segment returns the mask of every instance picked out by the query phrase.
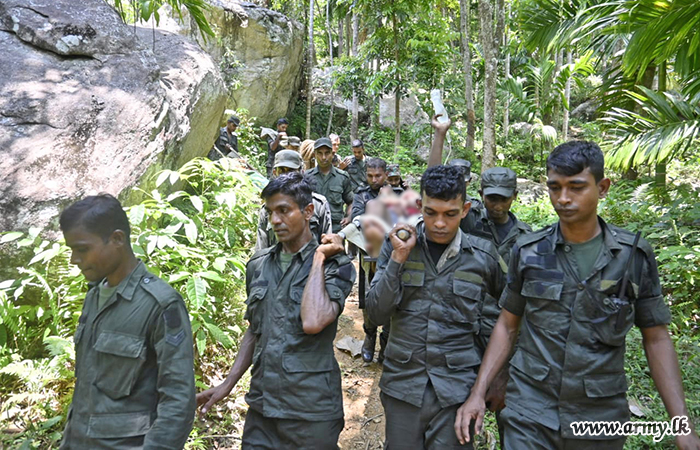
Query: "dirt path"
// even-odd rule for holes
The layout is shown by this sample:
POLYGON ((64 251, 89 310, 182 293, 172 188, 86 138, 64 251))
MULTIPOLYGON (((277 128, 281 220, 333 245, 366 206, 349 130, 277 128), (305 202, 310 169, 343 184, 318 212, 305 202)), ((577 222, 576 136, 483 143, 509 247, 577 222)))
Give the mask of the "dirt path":
MULTIPOLYGON (((342 372, 342 384, 345 418, 345 427, 340 436, 339 445, 342 450, 377 450, 383 448, 384 438, 384 421, 383 410, 379 397, 379 379, 381 375, 381 367, 376 361, 367 365, 360 356, 353 358, 349 353, 336 349, 335 353, 342 372)), ((357 295, 357 286, 346 302, 345 310, 339 319, 336 341, 346 336, 350 336, 360 340, 364 339, 362 311, 358 308, 357 295)))

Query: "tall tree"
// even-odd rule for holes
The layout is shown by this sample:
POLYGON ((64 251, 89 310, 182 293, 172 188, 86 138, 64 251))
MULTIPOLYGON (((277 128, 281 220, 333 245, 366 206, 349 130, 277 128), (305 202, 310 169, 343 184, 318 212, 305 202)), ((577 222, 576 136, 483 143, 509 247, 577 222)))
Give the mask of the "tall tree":
POLYGON ((495 41, 493 8, 492 3, 493 0, 479 0, 480 37, 483 53, 485 70, 484 79, 484 110, 483 133, 482 171, 495 166, 496 137, 495 132, 496 122, 495 117, 496 89, 496 85, 498 70, 497 47, 497 41, 495 41))
POLYGON ((313 71, 315 54, 314 43, 314 12, 315 0, 309 0, 308 31, 307 74, 307 100, 306 123, 306 131, 305 135, 306 139, 311 139, 311 115, 313 99, 313 71))
POLYGON ((462 56, 465 87, 464 95, 465 95, 467 119, 467 129, 466 146, 468 151, 473 151, 474 147, 475 129, 475 121, 472 69, 470 39, 470 14, 471 0, 460 0, 460 25, 462 49, 462 56))
MULTIPOLYGON (((354 140, 358 138, 359 114, 359 101, 357 91, 357 89, 353 89, 352 98, 352 107, 351 130, 351 139, 354 140)), ((359 34, 359 17, 355 3, 353 3, 352 10, 352 29, 353 27, 352 57, 356 59, 357 55, 359 34)))
MULTIPOLYGON (((328 33, 328 41, 329 57, 331 76, 334 70, 333 43, 333 35, 331 25, 331 0, 326 0, 326 26, 328 33)), ((333 121, 335 101, 334 96, 335 93, 333 84, 331 82, 330 97, 330 109, 326 132, 326 135, 330 135, 333 121)))
MULTIPOLYGON (((566 104, 563 113, 562 134, 562 138, 564 141, 568 140, 569 117, 570 115, 571 81, 571 76, 569 76, 566 81, 565 88, 565 102, 566 104)), ((573 63, 573 55, 570 46, 567 50, 567 63, 570 68, 573 63)))

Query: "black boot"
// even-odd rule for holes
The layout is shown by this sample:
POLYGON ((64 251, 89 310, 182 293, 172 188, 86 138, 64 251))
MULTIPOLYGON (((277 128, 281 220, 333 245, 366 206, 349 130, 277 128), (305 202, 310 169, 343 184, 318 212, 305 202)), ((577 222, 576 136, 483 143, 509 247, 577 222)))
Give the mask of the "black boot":
POLYGON ((373 361, 376 343, 376 332, 371 334, 366 333, 364 341, 362 348, 362 357, 365 362, 369 363, 373 361))

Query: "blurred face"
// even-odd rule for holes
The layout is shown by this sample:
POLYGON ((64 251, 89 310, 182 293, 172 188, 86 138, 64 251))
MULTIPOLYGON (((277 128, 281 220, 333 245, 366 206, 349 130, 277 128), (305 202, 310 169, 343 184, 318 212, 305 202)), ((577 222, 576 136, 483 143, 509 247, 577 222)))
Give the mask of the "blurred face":
POLYGON ((270 222, 279 242, 283 243, 292 242, 300 238, 309 226, 309 221, 313 212, 313 204, 309 204, 303 211, 292 197, 278 192, 266 200, 266 207, 270 222))
POLYGON ((400 176, 389 176, 388 179, 389 184, 394 187, 399 187, 400 183, 400 176))
POLYGON ((367 168, 367 182, 371 189, 375 191, 379 189, 385 184, 386 180, 386 173, 384 169, 378 168, 367 168))
POLYGON ((319 168, 325 171, 330 169, 331 165, 332 165, 333 155, 334 154, 331 148, 327 147, 321 147, 315 150, 315 157, 319 168))
POLYGON ((483 196, 483 191, 479 191, 482 195, 483 202, 488 214, 489 219, 498 224, 504 224, 508 222, 509 218, 508 213, 517 195, 516 192, 513 196, 507 197, 495 194, 487 195, 483 196))
POLYGON ((421 213, 421 209, 419 205, 420 197, 418 193, 412 190, 408 190, 403 193, 401 197, 403 210, 405 215, 408 217, 410 217, 421 213))
POLYGON ((364 157, 364 151, 363 147, 352 147, 352 151, 354 156, 357 161, 362 160, 364 157))
POLYGON ((116 271, 121 262, 125 235, 122 231, 118 230, 114 232, 106 242, 99 235, 89 232, 83 226, 79 226, 64 233, 66 244, 71 250, 71 264, 76 264, 87 280, 91 282, 99 281, 116 271))
POLYGON ((331 140, 332 145, 332 149, 333 153, 337 153, 338 150, 340 145, 340 138, 338 137, 335 138, 331 140))
POLYGON ((236 124, 232 122, 228 122, 227 125, 227 129, 229 133, 230 133, 234 132, 237 128, 237 126, 236 124))
POLYGON ((459 230, 460 222, 466 215, 472 203, 466 201, 466 204, 461 196, 447 201, 433 198, 423 195, 421 203, 421 207, 424 220, 426 236, 428 240, 438 244, 450 244, 459 230))
POLYGON ((277 126, 278 133, 279 132, 284 132, 286 133, 288 126, 288 124, 281 124, 277 126))
POLYGON ((547 185, 551 202, 558 215, 561 222, 567 224, 571 224, 585 222, 597 215, 597 209, 598 201, 606 196, 610 186, 610 179, 604 177, 598 184, 588 167, 578 174, 571 176, 562 175, 551 170, 548 171, 547 185))

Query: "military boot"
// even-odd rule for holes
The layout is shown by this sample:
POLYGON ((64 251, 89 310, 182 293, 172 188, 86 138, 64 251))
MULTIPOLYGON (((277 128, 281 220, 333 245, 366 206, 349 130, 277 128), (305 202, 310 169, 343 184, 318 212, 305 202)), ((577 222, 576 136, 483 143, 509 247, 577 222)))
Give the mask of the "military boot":
POLYGON ((363 360, 368 363, 373 361, 376 343, 376 331, 373 333, 365 333, 365 337, 361 352, 363 360))

